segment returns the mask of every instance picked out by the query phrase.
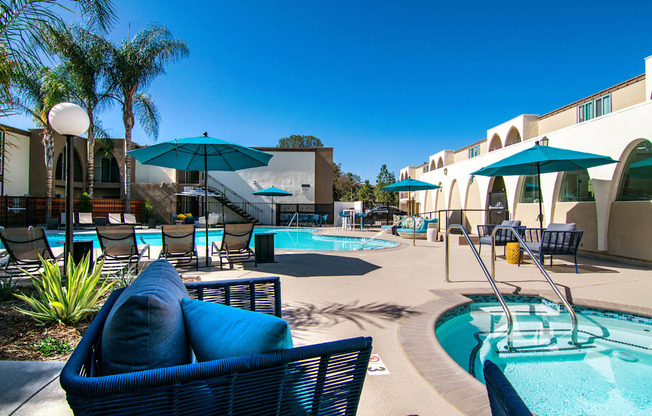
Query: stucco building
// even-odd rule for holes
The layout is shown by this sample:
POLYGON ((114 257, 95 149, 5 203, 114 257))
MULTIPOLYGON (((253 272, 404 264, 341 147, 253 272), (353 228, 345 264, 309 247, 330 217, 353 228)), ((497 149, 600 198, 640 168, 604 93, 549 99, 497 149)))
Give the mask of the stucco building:
MULTIPOLYGON (((576 101, 544 115, 523 114, 487 130, 486 137, 459 150, 441 150, 429 156, 427 163, 400 169, 400 180, 409 177, 440 185, 442 189, 414 193, 416 210, 423 213, 439 211, 452 222, 462 222, 469 232, 475 233, 479 224, 492 223, 490 207, 506 206, 511 219, 520 219, 525 226, 538 227, 538 195, 535 176, 482 177, 470 175, 475 171, 534 145, 535 141, 546 138, 550 146, 610 156, 620 163, 579 171, 542 174, 541 179, 544 224, 577 222, 577 228, 584 231, 580 251, 637 260, 652 261, 652 249, 648 243, 652 231, 652 178, 629 167, 634 163, 652 157, 652 56, 645 60, 645 73, 576 101)), ((406 210, 410 200, 408 193, 401 193, 401 205, 406 210)))

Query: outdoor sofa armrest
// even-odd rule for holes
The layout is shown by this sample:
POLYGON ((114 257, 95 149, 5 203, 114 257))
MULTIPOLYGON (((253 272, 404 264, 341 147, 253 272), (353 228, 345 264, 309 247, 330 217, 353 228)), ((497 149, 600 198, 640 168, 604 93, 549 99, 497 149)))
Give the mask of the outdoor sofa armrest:
POLYGON ((525 242, 538 242, 542 240, 542 234, 544 230, 545 232, 545 228, 525 228, 524 226, 522 236, 525 242))
MULTIPOLYGON (((122 289, 112 294, 93 321, 62 371, 60 378, 61 385, 66 392, 68 401, 75 414, 115 415, 120 414, 211 414, 219 415, 254 414, 258 415, 335 414, 355 415, 358 404, 371 351, 372 338, 362 337, 264 353, 143 371, 106 376, 98 375, 98 365, 101 361, 101 336, 105 322, 122 289)), ((187 283, 186 287, 192 296, 237 306, 255 306, 255 310, 277 309, 280 316, 280 283, 278 277, 209 282, 187 283), (263 289, 271 290, 267 296, 260 296, 263 289)))

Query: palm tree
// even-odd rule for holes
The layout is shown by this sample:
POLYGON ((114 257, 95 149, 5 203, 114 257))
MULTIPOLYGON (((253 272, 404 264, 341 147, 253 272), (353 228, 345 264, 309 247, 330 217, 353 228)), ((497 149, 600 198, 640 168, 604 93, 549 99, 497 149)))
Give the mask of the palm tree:
POLYGON ((126 152, 131 149, 131 132, 134 126, 134 113, 138 116, 139 122, 146 133, 155 139, 158 135, 159 121, 159 114, 151 96, 143 90, 159 75, 164 73, 164 65, 177 60, 189 54, 189 49, 184 41, 172 38, 171 32, 165 27, 157 24, 153 24, 139 33, 131 40, 126 40, 114 47, 111 66, 108 79, 115 85, 115 97, 122 106, 125 131, 124 149, 125 155, 125 162, 123 171, 125 199, 125 212, 131 212, 130 203, 130 190, 131 158, 126 152))
POLYGON ((52 69, 46 67, 38 68, 25 66, 12 75, 12 84, 17 91, 12 97, 11 106, 25 114, 33 117, 36 124, 42 128, 42 141, 44 148, 44 161, 46 169, 46 196, 47 200, 46 211, 46 216, 51 218, 51 206, 53 191, 54 142, 53 131, 48 120, 48 114, 52 107, 61 102, 68 101, 72 87, 69 81, 70 79, 62 64, 52 69))
MULTIPOLYGON (((97 111, 101 111, 112 103, 110 92, 114 86, 105 81, 109 63, 109 54, 112 49, 111 43, 103 37, 83 28, 76 26, 70 26, 51 30, 49 40, 52 49, 64 59, 66 67, 71 76, 72 90, 72 100, 86 110, 90 123, 87 133, 87 192, 92 198, 94 179, 94 148, 99 126, 99 122, 95 117, 97 111)), ((103 132, 100 137, 107 138, 103 132)))

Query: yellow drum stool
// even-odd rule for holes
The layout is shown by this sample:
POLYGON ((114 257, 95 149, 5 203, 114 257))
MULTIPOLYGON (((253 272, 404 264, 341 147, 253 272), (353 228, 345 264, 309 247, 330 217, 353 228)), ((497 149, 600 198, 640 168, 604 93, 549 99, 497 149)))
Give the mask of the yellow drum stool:
POLYGON ((506 244, 506 253, 505 251, 507 262, 510 264, 516 264, 518 263, 520 254, 519 243, 515 242, 510 242, 506 244))

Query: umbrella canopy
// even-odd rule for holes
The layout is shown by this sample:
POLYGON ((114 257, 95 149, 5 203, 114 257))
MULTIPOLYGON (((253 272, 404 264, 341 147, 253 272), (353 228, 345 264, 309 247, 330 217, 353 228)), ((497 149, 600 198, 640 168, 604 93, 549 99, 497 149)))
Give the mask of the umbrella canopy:
MULTIPOLYGON (((204 132, 204 136, 184 138, 155 144, 127 152, 131 156, 143 164, 166 167, 186 171, 204 171, 204 212, 206 221, 208 225, 208 212, 207 203, 208 191, 206 182, 208 171, 231 171, 266 166, 271 158, 270 154, 215 138, 209 137, 204 132)), ((209 266, 209 251, 208 228, 206 226, 206 266, 209 266)))
MULTIPOLYGON (((534 147, 522 151, 472 173, 472 175, 490 176, 537 175, 537 184, 540 184, 540 173, 547 173, 585 169, 618 162, 607 156, 539 145, 538 140, 534 147)), ((543 228, 541 189, 539 185, 539 220, 541 228, 543 228)))
POLYGON ((221 196, 212 192, 206 192, 205 190, 201 189, 191 189, 193 190, 184 191, 177 193, 173 194, 176 196, 199 197, 216 197, 221 196))
MULTIPOLYGON (((274 208, 274 197, 292 196, 292 193, 273 187, 268 188, 253 192, 254 195, 261 196, 270 196, 272 200, 272 211, 274 208)), ((276 224, 276 219, 274 214, 274 224, 276 224)))
POLYGON ((271 188, 268 188, 253 192, 254 195, 263 196, 269 196, 273 197, 284 196, 292 196, 292 194, 291 193, 274 187, 269 187, 271 188))
MULTIPOLYGON (((433 184, 409 178, 386 186, 380 189, 386 191, 406 191, 409 193, 413 191, 428 190, 437 189, 441 186, 433 184)), ((416 220, 413 226, 413 245, 415 245, 416 235, 416 220)))

